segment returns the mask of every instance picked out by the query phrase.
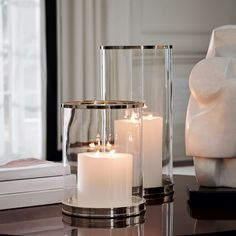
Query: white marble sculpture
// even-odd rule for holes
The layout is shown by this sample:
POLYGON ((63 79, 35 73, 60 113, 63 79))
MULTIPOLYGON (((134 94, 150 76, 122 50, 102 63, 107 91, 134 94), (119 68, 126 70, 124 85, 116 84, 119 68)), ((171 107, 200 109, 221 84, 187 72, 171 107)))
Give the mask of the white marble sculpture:
POLYGON ((189 101, 187 112, 185 133, 186 151, 187 155, 193 156, 197 180, 201 186, 213 186, 236 187, 236 26, 224 26, 213 30, 206 58, 195 65, 190 74, 189 83, 191 94, 189 101))

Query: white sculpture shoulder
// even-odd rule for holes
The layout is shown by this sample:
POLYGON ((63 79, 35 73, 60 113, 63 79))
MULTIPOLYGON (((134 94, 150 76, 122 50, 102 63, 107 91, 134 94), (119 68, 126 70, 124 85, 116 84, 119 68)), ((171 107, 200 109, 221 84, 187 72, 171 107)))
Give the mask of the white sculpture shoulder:
POLYGON ((206 58, 219 57, 231 57, 235 58, 236 56, 236 25, 227 25, 214 29, 212 32, 210 41, 206 58))

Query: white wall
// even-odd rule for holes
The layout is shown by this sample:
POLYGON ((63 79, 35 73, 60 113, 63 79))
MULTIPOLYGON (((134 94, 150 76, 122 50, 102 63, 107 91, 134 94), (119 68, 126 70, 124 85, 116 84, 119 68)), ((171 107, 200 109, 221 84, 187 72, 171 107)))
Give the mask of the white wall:
POLYGON ((173 44, 173 77, 174 109, 174 158, 179 160, 186 159, 185 155, 184 136, 184 128, 185 118, 189 94, 188 83, 188 77, 192 67, 205 56, 209 41, 212 29, 225 24, 236 24, 236 13, 235 15, 236 4, 236 0, 136 0, 59 0, 63 6, 61 10, 62 14, 60 20, 62 28, 61 31, 61 49, 62 87, 62 100, 69 99, 78 99, 83 93, 83 96, 90 96, 97 91, 96 81, 98 76, 98 46, 101 44, 113 45, 136 44, 173 44))
POLYGON ((212 29, 225 24, 236 24, 236 13, 235 15, 236 4, 235 0, 165 0, 110 0, 107 8, 109 19, 107 22, 107 29, 106 33, 107 44, 122 44, 126 43, 133 44, 173 44, 173 94, 174 116, 174 138, 173 151, 175 159, 183 160, 187 158, 185 156, 184 133, 184 126, 187 106, 189 94, 188 81, 189 74, 193 66, 205 56, 209 41, 212 29))

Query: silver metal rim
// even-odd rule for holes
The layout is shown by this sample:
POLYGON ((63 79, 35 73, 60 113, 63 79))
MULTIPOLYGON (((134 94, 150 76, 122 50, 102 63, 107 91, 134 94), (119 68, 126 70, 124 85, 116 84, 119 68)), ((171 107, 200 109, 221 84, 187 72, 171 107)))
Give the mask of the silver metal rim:
POLYGON ((120 49, 172 49, 173 46, 171 45, 126 45, 114 46, 110 46, 102 45, 101 44, 100 49, 112 50, 115 49, 113 50, 120 49))
POLYGON ((145 221, 145 214, 142 214, 137 216, 122 218, 108 218, 110 219, 103 218, 97 219, 91 218, 87 218, 75 217, 63 214, 62 217, 63 222, 70 226, 76 227, 89 228, 122 228, 130 226, 134 226, 139 224, 143 224, 145 221))
POLYGON ((171 194, 159 197, 161 196, 158 196, 158 197, 155 195, 147 197, 146 198, 146 205, 161 205, 161 204, 173 202, 174 198, 174 192, 171 193, 171 194))
POLYGON ((163 198, 168 195, 170 195, 174 193, 174 184, 170 181, 172 180, 164 179, 163 182, 163 186, 159 187, 149 188, 144 188, 144 196, 146 200, 152 198, 163 198))
POLYGON ((86 109, 123 109, 142 108, 144 105, 145 104, 141 102, 122 100, 85 100, 83 101, 73 101, 62 103, 61 106, 63 108, 86 109))
POLYGON ((116 218, 127 217, 136 216, 142 214, 146 211, 145 203, 145 199, 138 197, 133 197, 133 200, 134 204, 130 206, 125 207, 109 208, 92 208, 80 207, 73 205, 69 204, 65 201, 62 202, 62 212, 67 215, 72 216, 88 218, 100 219, 111 218, 116 218))

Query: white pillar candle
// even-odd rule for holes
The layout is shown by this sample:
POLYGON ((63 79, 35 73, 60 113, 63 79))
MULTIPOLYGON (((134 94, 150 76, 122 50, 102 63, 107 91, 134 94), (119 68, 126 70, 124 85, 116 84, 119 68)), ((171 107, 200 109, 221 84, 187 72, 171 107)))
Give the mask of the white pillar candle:
POLYGON ((109 208, 130 206, 132 203, 132 188, 133 166, 133 156, 129 154, 125 153, 93 152, 87 152, 78 154, 78 199, 78 206, 82 207, 101 208, 109 208))
MULTIPOLYGON (((162 131, 162 126, 163 118, 161 117, 150 115, 143 115, 143 137, 142 142, 143 146, 143 168, 144 184, 144 188, 149 188, 158 187, 162 186, 162 131)), ((134 140, 136 140, 138 134, 136 129, 137 121, 134 119, 125 119, 121 120, 115 120, 115 144, 119 151, 124 151, 131 153, 135 153, 137 149, 138 142, 134 140)), ((134 179, 134 185, 137 185, 137 180, 134 179)), ((134 176, 138 177, 138 174, 134 176)))
POLYGON ((158 187, 162 186, 162 134, 163 124, 162 126, 163 119, 162 117, 152 116, 143 116, 143 161, 144 183, 144 188, 151 188, 158 187))
POLYGON ((139 151, 141 150, 140 143, 141 145, 140 141, 141 135, 139 127, 136 127, 139 125, 135 119, 124 119, 120 120, 115 120, 114 130, 115 136, 115 147, 118 152, 123 152, 132 154, 135 160, 134 162, 133 171, 133 184, 136 188, 142 185, 142 179, 139 177, 142 177, 142 166, 140 162, 142 159, 138 157, 140 155, 139 151))

